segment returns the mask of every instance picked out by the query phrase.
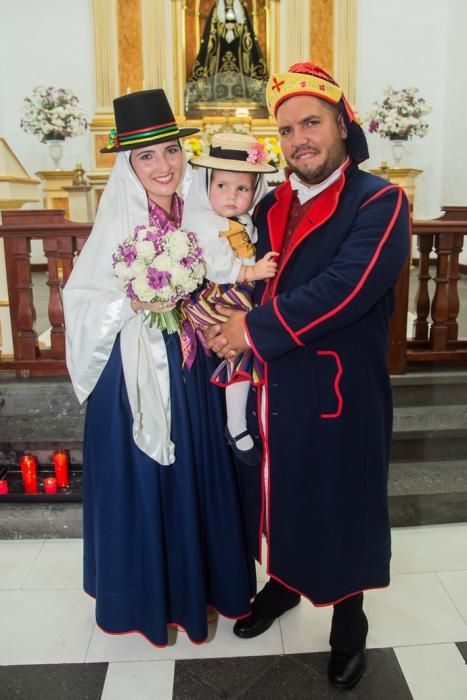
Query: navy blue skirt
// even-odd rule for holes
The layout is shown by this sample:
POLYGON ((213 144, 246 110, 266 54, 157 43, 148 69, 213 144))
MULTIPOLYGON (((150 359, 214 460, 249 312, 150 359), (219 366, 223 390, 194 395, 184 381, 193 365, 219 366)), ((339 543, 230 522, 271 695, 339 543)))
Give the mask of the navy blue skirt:
POLYGON ((183 369, 178 334, 165 336, 170 372, 172 416, 172 437, 176 450, 176 462, 169 466, 161 466, 136 447, 132 435, 132 418, 124 378, 118 336, 106 366, 89 398, 85 425, 83 479, 84 539, 84 590, 96 599, 96 621, 102 629, 111 633, 139 632, 156 645, 168 644, 167 623, 176 623, 184 628, 192 641, 201 643, 207 636, 207 605, 234 619, 248 614, 255 585, 253 562, 248 555, 237 481, 232 459, 223 439, 225 420, 223 392, 208 382, 216 363, 199 351, 191 370, 183 369))

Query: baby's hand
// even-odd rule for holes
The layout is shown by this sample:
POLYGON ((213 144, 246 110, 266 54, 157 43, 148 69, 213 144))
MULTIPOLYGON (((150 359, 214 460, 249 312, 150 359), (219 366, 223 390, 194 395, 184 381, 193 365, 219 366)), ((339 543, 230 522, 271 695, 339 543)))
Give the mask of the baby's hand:
POLYGON ((271 250, 261 259, 255 263, 254 267, 254 271, 255 279, 260 280, 274 277, 277 272, 278 265, 274 258, 280 254, 271 250))

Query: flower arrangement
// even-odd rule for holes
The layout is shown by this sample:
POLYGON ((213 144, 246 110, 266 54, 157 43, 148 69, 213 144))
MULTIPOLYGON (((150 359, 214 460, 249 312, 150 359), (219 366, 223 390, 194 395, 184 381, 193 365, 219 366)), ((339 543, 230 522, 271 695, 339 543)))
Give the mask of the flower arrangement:
POLYGON ((66 138, 83 134, 88 126, 84 111, 80 107, 78 99, 69 89, 37 86, 33 88, 32 96, 25 98, 22 110, 21 126, 24 131, 40 137, 41 142, 45 143, 51 139, 62 140, 66 138))
POLYGON ((284 161, 278 138, 274 136, 269 137, 262 137, 257 140, 263 145, 266 155, 266 162, 271 165, 277 168, 280 168, 284 166, 284 161))
POLYGON ((182 142, 186 157, 188 161, 193 158, 198 157, 205 154, 203 140, 197 136, 193 136, 185 139, 182 142))
POLYGON ((391 86, 384 87, 382 103, 374 103, 373 108, 367 117, 368 127, 370 133, 376 132, 384 138, 405 140, 415 136, 423 137, 427 133, 428 125, 424 117, 431 112, 431 107, 427 105, 424 98, 418 96, 419 88, 412 87, 396 90, 391 86))
MULTIPOLYGON (((205 266, 202 252, 195 234, 178 229, 165 232, 156 227, 140 225, 136 227, 133 235, 124 240, 117 248, 112 257, 113 270, 120 287, 130 299, 145 302, 158 302, 164 304, 174 304, 187 298, 201 283, 205 275, 205 266)), ((146 317, 151 327, 155 324, 160 329, 171 333, 180 331, 181 314, 175 309, 171 311, 159 312, 147 312, 146 317)))

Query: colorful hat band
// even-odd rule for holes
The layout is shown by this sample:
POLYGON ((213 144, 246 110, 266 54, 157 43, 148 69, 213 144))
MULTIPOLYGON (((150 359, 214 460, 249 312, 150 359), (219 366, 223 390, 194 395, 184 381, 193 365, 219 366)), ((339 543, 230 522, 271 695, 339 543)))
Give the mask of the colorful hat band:
POLYGON ((283 101, 293 96, 306 95, 313 95, 337 105, 343 94, 342 88, 322 78, 302 73, 294 73, 290 72, 275 74, 271 76, 268 82, 266 90, 266 98, 269 110, 271 115, 275 116, 277 109, 283 101))
POLYGON ((246 151, 242 151, 233 149, 225 149, 221 147, 212 147, 211 145, 209 152, 209 156, 217 158, 233 160, 246 161, 250 154, 246 151))
POLYGON ((167 138, 167 136, 172 136, 177 137, 179 133, 179 129, 175 121, 169 123, 128 132, 118 133, 116 129, 112 129, 109 134, 109 140, 106 148, 115 148, 138 143, 144 143, 150 141, 154 141, 160 138, 167 138))

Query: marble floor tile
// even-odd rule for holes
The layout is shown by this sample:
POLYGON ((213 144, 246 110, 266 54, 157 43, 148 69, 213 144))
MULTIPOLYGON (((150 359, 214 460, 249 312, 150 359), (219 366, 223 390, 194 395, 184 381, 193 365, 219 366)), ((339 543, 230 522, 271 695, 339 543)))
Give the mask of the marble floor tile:
POLYGON ((47 540, 35 561, 23 585, 23 589, 82 589, 82 567, 83 549, 82 540, 47 540))
POLYGON ((403 647, 394 650, 414 700, 465 700, 467 696, 467 668, 459 651, 454 644, 436 644, 434 645, 403 647))
POLYGON ((0 629, 0 665, 5 664, 11 665, 51 663, 79 663, 84 661, 95 624, 93 615, 92 602, 82 591, 62 590, 39 591, 35 590, 5 591, 1 594, 2 611, 0 629))
POLYGON ((122 662, 109 664, 101 700, 172 700, 172 696, 175 661, 122 662))
MULTIPOLYGON (((467 624, 467 570, 462 571, 441 572, 438 575, 446 589, 452 601, 464 619, 467 624)), ((457 641, 467 641, 467 637, 464 639, 460 639, 457 641)))
POLYGON ((436 574, 421 573, 394 576, 388 589, 369 591, 365 594, 365 608, 370 626, 367 643, 368 647, 381 647, 428 644, 462 641, 467 633, 467 626, 436 574))
POLYGON ((467 523, 417 527, 393 528, 392 533, 392 553, 391 570, 392 574, 449 571, 459 569, 467 569, 467 523))
POLYGON ((105 661, 148 661, 190 658, 208 658, 278 654, 284 653, 278 621, 265 633, 259 637, 249 640, 243 640, 236 637, 232 632, 233 622, 220 617, 217 623, 211 624, 208 642, 199 645, 191 643, 185 633, 170 631, 170 641, 168 646, 164 648, 155 647, 139 634, 111 635, 105 633, 97 627, 94 631, 86 658, 86 662, 105 661))
POLYGON ((300 604, 280 617, 280 625, 285 653, 316 652, 329 650, 329 637, 332 614, 332 606, 318 608, 302 597, 300 604))
POLYGON ((39 555, 44 543, 44 540, 0 540, 0 590, 12 590, 21 588, 39 555))

